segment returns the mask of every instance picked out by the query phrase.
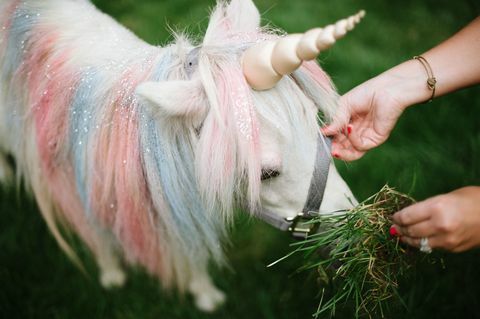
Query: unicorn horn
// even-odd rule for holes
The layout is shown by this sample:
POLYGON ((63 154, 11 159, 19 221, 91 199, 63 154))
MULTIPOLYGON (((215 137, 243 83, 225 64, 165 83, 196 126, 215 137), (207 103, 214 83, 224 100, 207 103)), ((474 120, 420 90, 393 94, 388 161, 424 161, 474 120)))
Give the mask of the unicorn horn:
POLYGON ((274 87, 283 76, 291 73, 300 67, 303 61, 307 61, 315 59, 321 52, 329 48, 339 39, 355 27, 365 15, 365 11, 362 10, 355 15, 345 19, 340 20, 334 24, 321 28, 312 29, 303 34, 291 34, 274 41, 266 41, 255 45, 246 50, 243 57, 243 70, 247 81, 254 90, 266 90, 274 87))

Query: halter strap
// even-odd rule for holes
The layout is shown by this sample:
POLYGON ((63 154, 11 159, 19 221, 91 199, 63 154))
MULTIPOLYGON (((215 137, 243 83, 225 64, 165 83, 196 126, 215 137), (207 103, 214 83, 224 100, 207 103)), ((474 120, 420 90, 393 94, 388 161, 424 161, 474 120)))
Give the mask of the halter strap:
POLYGON ((317 150, 314 170, 309 188, 307 200, 305 205, 301 212, 297 216, 289 218, 284 218, 279 216, 273 212, 263 209, 258 212, 257 216, 264 221, 274 227, 282 231, 287 231, 291 232, 293 237, 298 238, 305 238, 311 233, 316 231, 316 226, 309 221, 318 215, 323 198, 326 186, 331 160, 330 154, 331 140, 323 138, 323 136, 319 136, 317 140, 317 150))

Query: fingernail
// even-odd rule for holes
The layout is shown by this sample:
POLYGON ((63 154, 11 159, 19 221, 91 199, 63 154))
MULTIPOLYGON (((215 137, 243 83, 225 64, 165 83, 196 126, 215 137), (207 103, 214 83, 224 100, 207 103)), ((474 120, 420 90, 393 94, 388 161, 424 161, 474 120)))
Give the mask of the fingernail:
POLYGON ((352 131, 352 126, 350 125, 347 126, 347 131, 348 135, 350 135, 352 131))
POLYGON ((393 226, 391 226, 389 232, 392 237, 396 237, 399 236, 399 233, 397 229, 393 226))
POLYGON ((332 154, 333 157, 338 158, 340 157, 338 153, 334 152, 332 154))

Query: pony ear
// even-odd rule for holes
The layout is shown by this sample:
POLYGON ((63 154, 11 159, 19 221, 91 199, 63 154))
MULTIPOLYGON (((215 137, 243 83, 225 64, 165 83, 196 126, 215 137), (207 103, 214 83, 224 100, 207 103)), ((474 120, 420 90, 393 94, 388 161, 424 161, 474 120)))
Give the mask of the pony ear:
POLYGON ((237 33, 246 33, 257 32, 257 30, 260 26, 260 14, 252 0, 233 0, 227 5, 221 2, 219 3, 211 15, 209 24, 204 39, 204 43, 208 43, 212 41, 217 41, 228 36, 228 34, 237 33))
POLYGON ((146 82, 139 84, 136 89, 136 95, 147 102, 152 115, 160 119, 179 117, 196 118, 203 115, 206 110, 206 101, 205 96, 198 81, 186 80, 187 81, 179 80, 178 81, 146 82))
POLYGON ((242 32, 255 32, 260 25, 260 14, 258 10, 252 0, 232 0, 228 6, 226 10, 226 19, 230 22, 230 26, 233 31, 242 32))

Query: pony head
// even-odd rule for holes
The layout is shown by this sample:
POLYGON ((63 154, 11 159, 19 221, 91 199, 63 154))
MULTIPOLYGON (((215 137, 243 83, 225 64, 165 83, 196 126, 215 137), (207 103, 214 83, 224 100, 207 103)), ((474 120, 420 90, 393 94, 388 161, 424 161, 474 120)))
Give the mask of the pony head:
POLYGON ((234 0, 227 4, 220 2, 214 10, 202 43, 194 45, 184 41, 177 42, 176 54, 179 62, 175 71, 165 81, 141 83, 135 92, 142 98, 149 112, 164 130, 188 132, 190 145, 194 154, 195 180, 207 212, 220 212, 226 221, 230 220, 235 206, 239 204, 254 212, 261 206, 284 217, 295 216, 302 208, 306 200, 313 169, 319 130, 317 115, 320 110, 324 119, 329 119, 333 113, 338 97, 328 77, 315 62, 305 62, 301 60, 312 60, 323 49, 332 44, 357 22, 361 16, 352 17, 327 28, 312 30, 303 37, 307 41, 299 41, 303 36, 288 36, 278 41, 279 35, 260 26, 260 14, 251 0, 234 0), (293 68, 289 58, 288 48, 301 52, 293 68), (273 56, 273 70, 270 60, 267 56, 273 56))

